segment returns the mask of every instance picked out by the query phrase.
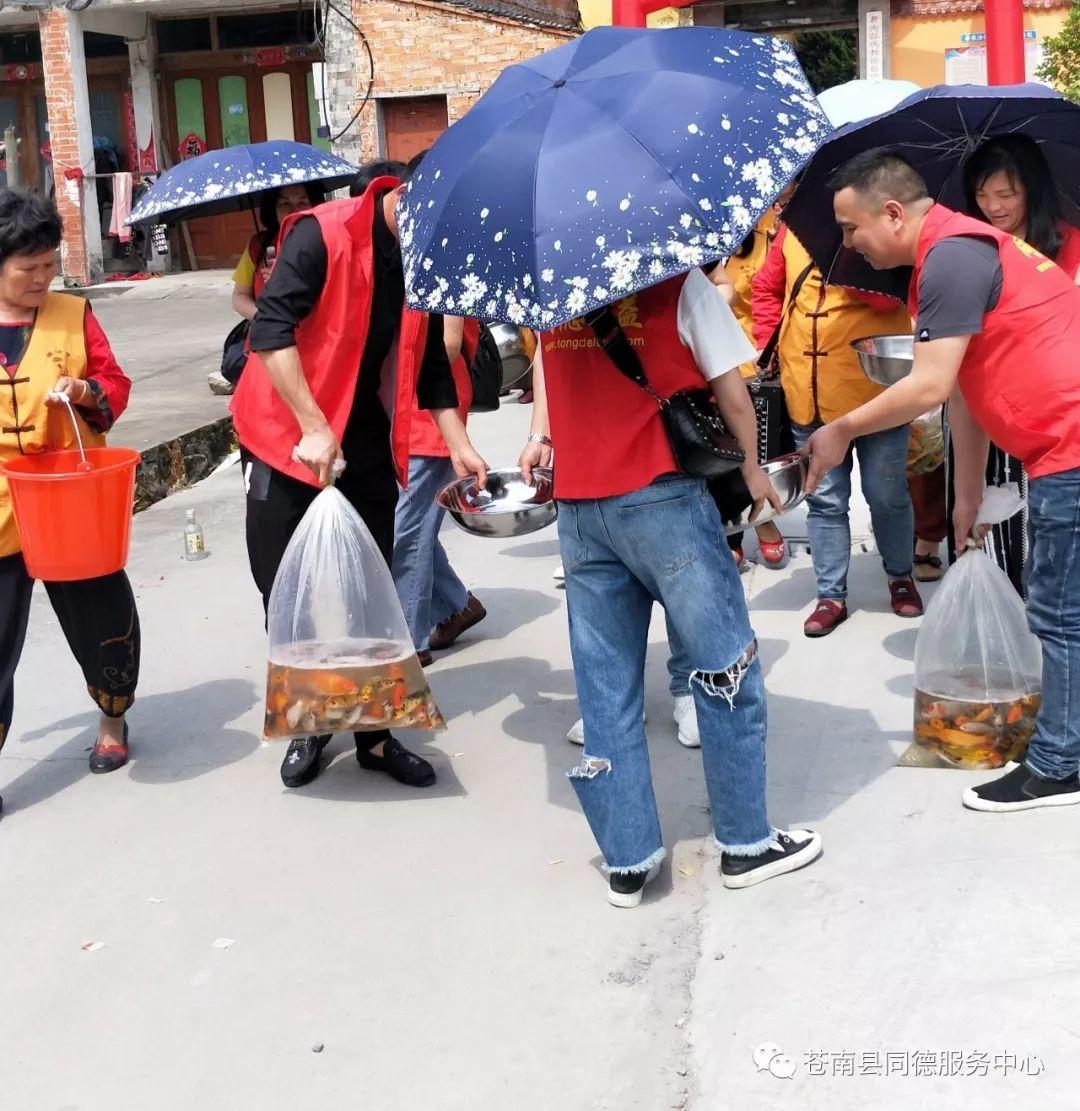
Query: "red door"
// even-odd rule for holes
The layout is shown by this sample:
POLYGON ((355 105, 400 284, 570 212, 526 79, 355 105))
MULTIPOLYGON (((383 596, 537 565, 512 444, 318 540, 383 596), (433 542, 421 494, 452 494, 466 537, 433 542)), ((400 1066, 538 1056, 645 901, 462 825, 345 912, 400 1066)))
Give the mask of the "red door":
POLYGON ((387 157, 392 160, 407 162, 417 154, 429 148, 448 126, 447 102, 445 96, 401 98, 387 99, 381 102, 387 157))

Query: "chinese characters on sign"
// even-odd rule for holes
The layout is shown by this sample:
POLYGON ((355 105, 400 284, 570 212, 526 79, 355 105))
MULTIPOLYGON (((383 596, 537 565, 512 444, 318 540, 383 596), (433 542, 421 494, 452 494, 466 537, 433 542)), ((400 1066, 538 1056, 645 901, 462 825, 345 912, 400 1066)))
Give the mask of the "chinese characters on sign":
POLYGON ((884 76, 884 51, 883 16, 881 10, 871 10, 865 14, 865 72, 863 76, 870 80, 881 80, 884 76))

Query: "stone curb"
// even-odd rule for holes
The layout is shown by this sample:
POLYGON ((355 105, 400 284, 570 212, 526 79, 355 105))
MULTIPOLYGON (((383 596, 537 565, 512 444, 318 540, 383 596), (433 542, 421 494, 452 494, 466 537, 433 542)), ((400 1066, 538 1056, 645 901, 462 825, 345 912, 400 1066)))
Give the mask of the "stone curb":
POLYGON ((237 440, 231 416, 226 416, 143 451, 136 478, 135 512, 140 512, 163 499, 204 479, 231 453, 237 449, 237 440))

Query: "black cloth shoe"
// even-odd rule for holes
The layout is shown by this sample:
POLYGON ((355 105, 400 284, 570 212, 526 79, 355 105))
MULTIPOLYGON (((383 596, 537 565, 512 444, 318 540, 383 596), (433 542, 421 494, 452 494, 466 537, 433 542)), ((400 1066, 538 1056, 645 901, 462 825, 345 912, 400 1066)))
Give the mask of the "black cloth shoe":
POLYGON ((321 760, 322 753, 331 738, 331 734, 292 739, 281 767, 281 778, 284 785, 290 788, 302 787, 315 779, 322 771, 321 760))
POLYGON ((1019 766, 997 779, 966 790, 961 799, 966 808, 988 812, 1008 812, 1047 807, 1063 806, 1080 803, 1080 781, 1076 774, 1062 780, 1051 779, 1038 775, 1023 765, 1019 766))
POLYGON ((112 772, 124 766, 128 761, 129 757, 128 734, 128 725, 125 720, 124 725, 122 743, 104 742, 98 741, 92 749, 89 760, 89 768, 92 773, 101 774, 112 772))
POLYGON ((385 740, 383 756, 377 756, 368 750, 357 748, 357 760, 364 769, 385 772, 398 782, 408 786, 419 787, 428 787, 436 783, 436 774, 432 765, 424 759, 410 752, 395 738, 390 737, 385 740))
POLYGON ((609 874, 609 883, 608 900, 611 905, 622 908, 634 908, 641 904, 646 884, 655 878, 659 871, 659 865, 644 872, 627 873, 623 872, 613 872, 609 874))
POLYGON ((736 889, 745 888, 808 865, 820 855, 822 848, 820 835, 806 828, 787 831, 777 831, 770 845, 763 852, 750 856, 744 856, 722 853, 721 873, 725 887, 736 889))

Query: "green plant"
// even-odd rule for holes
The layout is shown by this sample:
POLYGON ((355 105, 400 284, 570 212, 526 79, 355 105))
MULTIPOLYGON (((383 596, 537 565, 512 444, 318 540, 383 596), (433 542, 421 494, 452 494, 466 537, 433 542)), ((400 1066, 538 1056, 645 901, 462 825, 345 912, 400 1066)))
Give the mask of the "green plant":
POLYGON ((856 31, 801 31, 794 34, 793 41, 797 56, 815 93, 851 80, 857 76, 856 46, 856 31))
POLYGON ((1072 101, 1080 103, 1080 5, 1074 2, 1060 32, 1046 40, 1044 47, 1044 61, 1037 74, 1040 79, 1048 81, 1059 91, 1072 101))

